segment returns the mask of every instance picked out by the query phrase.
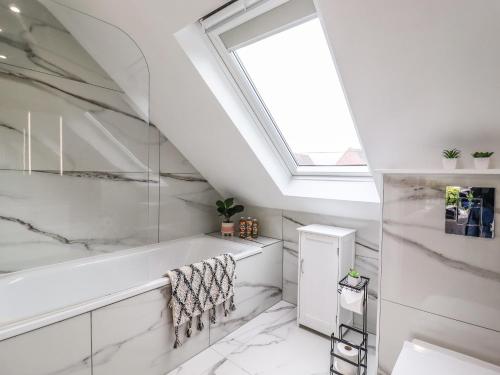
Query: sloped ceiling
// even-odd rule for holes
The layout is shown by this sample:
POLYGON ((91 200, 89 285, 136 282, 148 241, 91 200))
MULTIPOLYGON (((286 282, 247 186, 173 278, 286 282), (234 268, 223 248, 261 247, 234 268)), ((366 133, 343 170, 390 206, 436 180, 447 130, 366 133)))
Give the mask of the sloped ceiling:
MULTIPOLYGON (((321 11, 360 136, 372 168, 427 168, 440 166, 440 152, 443 147, 458 147, 468 152, 478 148, 500 152, 499 132, 500 108, 500 50, 497 45, 500 32, 500 2, 493 0, 320 0, 316 2, 321 11)), ((279 208, 303 210, 345 216, 377 218, 378 204, 284 196, 269 175, 173 37, 175 33, 222 4, 222 0, 58 0, 63 3, 107 21, 127 31, 141 47, 148 61, 151 75, 151 118, 203 175, 224 195, 236 195, 248 203, 279 208)))
POLYGON ((441 168, 440 153, 444 147, 458 147, 464 151, 462 166, 472 167, 470 152, 478 150, 497 151, 500 168, 500 2, 496 0, 324 0, 319 2, 337 62, 366 152, 373 168, 441 168))

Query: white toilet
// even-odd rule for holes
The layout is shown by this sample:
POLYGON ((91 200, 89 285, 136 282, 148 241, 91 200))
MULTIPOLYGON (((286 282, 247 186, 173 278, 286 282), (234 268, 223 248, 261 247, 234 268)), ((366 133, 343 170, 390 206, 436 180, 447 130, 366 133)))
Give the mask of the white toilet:
POLYGON ((456 352, 418 340, 412 340, 412 342, 405 341, 392 373, 392 375, 420 375, 424 374, 428 375, 439 374, 468 375, 472 374, 477 375, 495 375, 500 374, 500 367, 491 364, 463 354, 456 352))

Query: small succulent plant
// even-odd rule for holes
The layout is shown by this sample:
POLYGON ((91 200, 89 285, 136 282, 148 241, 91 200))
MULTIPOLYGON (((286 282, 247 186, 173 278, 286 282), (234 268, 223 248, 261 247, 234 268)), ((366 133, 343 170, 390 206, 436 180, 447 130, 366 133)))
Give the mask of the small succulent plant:
POLYGON ((460 158, 461 155, 461 151, 456 148, 452 149, 444 149, 442 152, 442 156, 446 159, 456 159, 460 158))
POLYGON ((354 278, 358 278, 360 277, 360 273, 358 271, 354 269, 350 269, 349 273, 347 274, 350 276, 354 278))
POLYGON ((494 153, 495 152, 477 152, 479 151, 472 153, 473 158, 487 158, 491 157, 494 153))

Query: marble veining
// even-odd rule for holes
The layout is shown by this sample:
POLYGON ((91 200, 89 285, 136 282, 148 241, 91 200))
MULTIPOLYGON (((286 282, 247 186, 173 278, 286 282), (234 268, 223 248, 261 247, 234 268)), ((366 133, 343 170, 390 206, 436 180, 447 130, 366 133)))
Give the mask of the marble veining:
POLYGON ((81 95, 58 86, 46 80, 40 78, 36 78, 34 75, 30 76, 24 73, 6 70, 4 66, 0 71, 0 78, 17 81, 27 84, 39 89, 44 89, 45 92, 51 93, 55 92, 66 95, 72 98, 77 99, 102 109, 111 111, 131 118, 140 121, 144 121, 141 117, 135 114, 130 111, 126 111, 122 109, 99 100, 81 95))
MULTIPOLYGON (((387 373, 391 371, 403 341, 409 337, 420 338, 498 364, 498 353, 500 349, 500 326, 498 319, 500 308, 500 256, 499 247, 500 239, 466 238, 445 233, 445 186, 480 186, 500 188, 498 176, 480 175, 399 175, 395 176, 384 176, 383 240, 381 286, 381 333, 379 350, 381 369, 387 373), (392 324, 397 319, 397 328, 392 324)), ((496 204, 495 213, 500 208, 496 204)))
MULTIPOLYGON (((296 306, 282 301, 267 310, 246 323, 237 330, 172 371, 167 375, 238 375, 242 374, 253 375, 288 375, 292 374, 303 375, 329 375, 329 354, 330 342, 328 338, 321 336, 306 329, 298 327, 296 321, 296 306)), ((375 350, 375 337, 371 334, 369 338, 368 367, 368 375, 376 375, 375 350)))
MULTIPOLYGON (((219 224, 212 205, 220 196, 153 123, 149 122, 133 109, 133 102, 52 13, 39 1, 18 0, 16 4, 23 10, 21 14, 14 14, 2 3, 0 10, 5 17, 0 43, 8 59, 0 63, 0 147, 0 270, 3 274, 18 270, 70 260, 215 230, 219 224), (28 132, 28 111, 31 117, 31 133, 28 132)), ((81 19, 91 24, 97 20, 81 19)))
POLYGON ((0 352, 1 374, 12 375, 40 374, 53 375, 91 375, 91 358, 90 317, 88 313, 33 331, 29 334, 17 336, 8 340, 0 341, 0 352))
POLYGON ((16 128, 5 123, 0 123, 0 128, 6 129, 10 131, 12 131, 22 136, 23 135, 24 135, 22 131, 16 128))
POLYGON ((0 220, 1 220, 18 224, 23 227, 27 230, 40 235, 48 237, 57 241, 63 244, 69 244, 67 245, 77 244, 82 245, 85 249, 90 250, 90 246, 86 241, 80 240, 71 240, 60 235, 56 233, 47 232, 40 229, 27 222, 15 217, 9 217, 0 215, 0 220))
POLYGON ((164 172, 160 172, 160 177, 168 178, 182 181, 195 182, 200 182, 207 183, 207 180, 200 176, 195 176, 188 174, 172 173, 164 172))
POLYGON ((9 59, 13 64, 55 75, 78 82, 98 85, 116 90, 121 90, 79 44, 57 19, 47 9, 41 2, 19 0, 18 4, 22 9, 22 13, 14 14, 8 8, 8 4, 1 4, 1 11, 7 24, 0 36, 0 44, 8 53, 9 59), (66 51, 60 47, 66 43, 73 48, 66 51), (58 44, 54 44, 53 40, 58 40, 58 44))
MULTIPOLYGON (((153 184, 157 184, 160 182, 157 180, 144 178, 140 178, 134 177, 134 173, 121 173, 98 171, 63 171, 63 172, 52 170, 33 170, 32 173, 41 173, 66 176, 70 177, 92 179, 113 181, 126 182, 148 183, 153 184)), ((190 181, 188 176, 184 181, 190 181)), ((140 173, 137 175, 141 175, 140 173)))
POLYGON ((495 271, 475 266, 463 261, 453 259, 416 241, 406 238, 387 229, 383 230, 384 235, 389 236, 412 247, 412 248, 417 249, 433 260, 444 264, 449 267, 462 271, 467 272, 480 277, 500 282, 500 272, 495 271))

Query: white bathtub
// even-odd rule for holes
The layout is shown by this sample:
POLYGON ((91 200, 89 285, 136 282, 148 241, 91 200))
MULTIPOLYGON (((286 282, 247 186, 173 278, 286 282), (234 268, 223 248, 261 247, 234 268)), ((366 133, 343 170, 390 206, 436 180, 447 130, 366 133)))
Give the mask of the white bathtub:
POLYGON ((203 235, 149 245, 109 254, 16 272, 0 277, 0 341, 52 323, 63 320, 168 284, 168 278, 163 277, 166 271, 224 253, 231 252, 237 260, 262 252, 262 248, 257 244, 243 244, 203 235))

